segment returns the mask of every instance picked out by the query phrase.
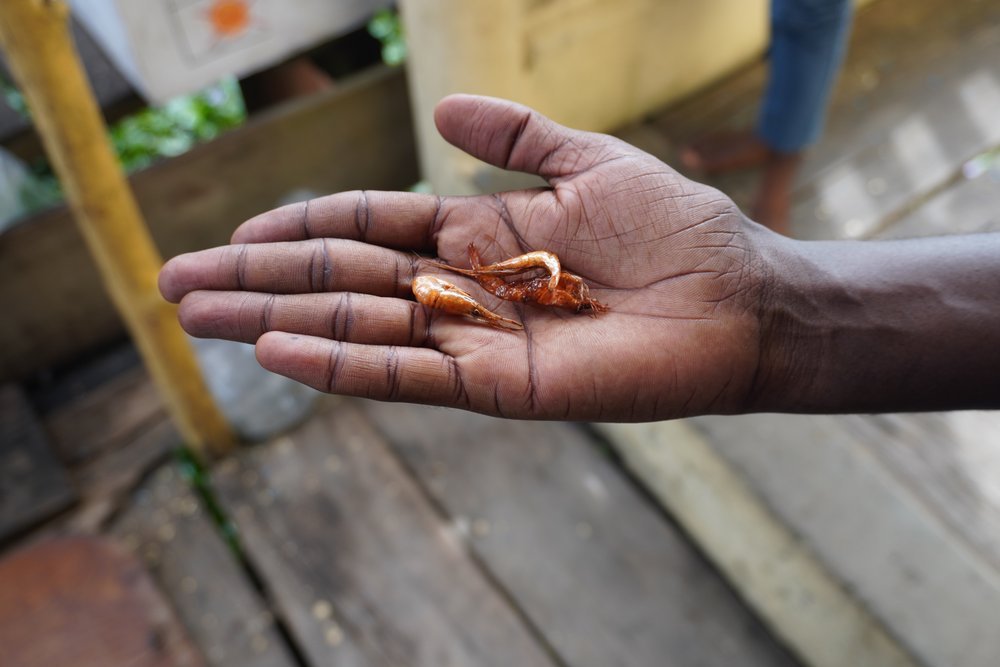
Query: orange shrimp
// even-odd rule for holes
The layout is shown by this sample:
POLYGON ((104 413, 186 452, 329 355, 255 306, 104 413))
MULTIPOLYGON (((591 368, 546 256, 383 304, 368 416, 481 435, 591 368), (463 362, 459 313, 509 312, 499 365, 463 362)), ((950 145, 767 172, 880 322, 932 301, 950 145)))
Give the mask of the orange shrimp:
POLYGON ((561 308, 575 312, 589 311, 595 314, 609 311, 607 306, 590 297, 588 285, 577 275, 563 271, 556 290, 549 289, 545 278, 534 278, 507 283, 498 278, 487 276, 476 277, 482 287, 501 299, 561 308))
POLYGON ((451 314, 462 315, 481 323, 500 329, 519 330, 524 328, 521 323, 500 316, 490 311, 477 302, 471 295, 452 284, 434 276, 418 276, 413 280, 412 290, 418 302, 428 307, 438 309, 451 314))
MULTIPOLYGON (((468 250, 471 269, 462 269, 434 262, 429 262, 437 267, 475 278, 482 288, 501 299, 561 308, 577 312, 590 311, 595 314, 606 312, 609 308, 589 296, 589 288, 580 276, 564 271, 552 277, 556 279, 554 286, 551 278, 538 277, 509 282, 499 277, 494 269, 498 264, 482 266, 480 256, 474 244, 470 244, 468 250)), ((527 256, 523 255, 499 264, 517 265, 517 260, 527 256)), ((526 270, 538 267, 530 266, 526 270)), ((556 257, 552 253, 544 253, 556 257)))
MULTIPOLYGON (((533 251, 502 261, 487 265, 481 265, 478 252, 474 244, 470 243, 468 249, 470 260, 476 256, 476 263, 472 264, 476 275, 503 276, 514 275, 536 269, 546 269, 549 274, 549 289, 556 290, 561 272, 561 263, 557 256, 553 253, 541 250, 533 251)), ((464 272, 447 265, 430 262, 436 266, 460 273, 464 272)), ((465 275, 474 275, 469 272, 465 275)))

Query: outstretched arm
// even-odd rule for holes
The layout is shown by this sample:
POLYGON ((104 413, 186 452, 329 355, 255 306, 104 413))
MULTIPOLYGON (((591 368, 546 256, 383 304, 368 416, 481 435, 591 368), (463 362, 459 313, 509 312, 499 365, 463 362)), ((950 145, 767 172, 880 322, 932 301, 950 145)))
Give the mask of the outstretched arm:
POLYGON ((612 137, 570 130, 522 106, 491 98, 453 96, 440 103, 435 119, 445 139, 490 164, 543 175, 551 187, 479 197, 442 197, 405 193, 359 192, 341 193, 265 213, 239 227, 232 245, 176 257, 160 273, 163 296, 180 304, 181 323, 192 335, 254 342, 264 367, 326 391, 380 399, 440 404, 509 417, 602 420, 654 420, 695 414, 755 411, 876 411, 1000 405, 1000 237, 988 236, 906 242, 801 242, 783 238, 746 219, 723 193, 688 180, 654 158, 612 137), (464 267, 469 242, 485 250, 485 263, 542 248, 558 254, 565 270, 580 275, 609 312, 593 317, 498 301, 461 276, 446 276, 499 314, 524 324, 524 331, 497 331, 431 310, 414 302, 410 287, 414 276, 441 271, 418 259, 413 251, 464 267))
POLYGON ((772 272, 762 315, 763 339, 761 373, 748 409, 800 412, 867 412, 1000 407, 1000 233, 896 241, 838 242, 800 242, 780 239, 767 254, 772 272))

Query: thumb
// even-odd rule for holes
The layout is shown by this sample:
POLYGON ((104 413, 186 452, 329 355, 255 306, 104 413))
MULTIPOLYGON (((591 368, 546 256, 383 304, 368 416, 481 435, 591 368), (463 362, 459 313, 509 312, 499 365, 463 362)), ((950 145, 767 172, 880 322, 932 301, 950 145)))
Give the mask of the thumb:
POLYGON ((569 129, 525 106, 501 99, 469 95, 452 95, 443 99, 435 108, 435 122, 440 133, 448 142, 477 158, 498 167, 540 175, 547 180, 571 177, 623 152, 627 145, 609 136, 569 129))

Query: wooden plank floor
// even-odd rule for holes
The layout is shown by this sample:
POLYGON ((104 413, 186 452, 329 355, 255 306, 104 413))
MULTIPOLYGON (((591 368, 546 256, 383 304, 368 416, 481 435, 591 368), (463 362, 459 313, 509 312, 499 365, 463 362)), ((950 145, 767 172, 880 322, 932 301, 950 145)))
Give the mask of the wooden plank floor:
POLYGON ((64 508, 75 500, 75 492, 69 483, 66 471, 51 451, 48 440, 22 390, 15 385, 2 385, 0 389, 0 543, 28 527, 64 508))
POLYGON ((357 402, 333 399, 329 408, 295 432, 222 463, 213 471, 214 499, 201 497, 165 453, 178 442, 144 371, 133 368, 47 411, 43 421, 82 501, 34 532, 25 542, 61 534, 108 534, 143 560, 207 665, 445 664, 592 665, 616 664, 683 665, 795 665, 680 533, 575 426, 504 422, 467 414, 407 406, 369 405, 362 411, 357 402), (239 543, 227 544, 227 521, 236 522, 239 543))
MULTIPOLYGON (((855 596, 866 612, 923 665, 993 666, 1000 652, 995 623, 1000 605, 1000 412, 821 417, 764 415, 693 420, 691 436, 671 426, 644 435, 647 442, 703 438, 697 465, 722 466, 748 495, 735 494, 784 526, 790 539, 855 596)), ((808 156, 795 192, 794 231, 801 238, 897 238, 1000 230, 1000 4, 881 0, 860 13, 824 140, 808 156)), ((763 67, 755 67, 690 101, 624 133, 670 160, 684 141, 708 131, 751 123, 763 80, 763 67)), ((695 534, 704 534, 703 547, 725 568, 733 555, 717 534, 726 530, 726 509, 709 517, 701 508, 710 504, 662 487, 681 458, 640 444, 639 428, 621 436, 619 445, 645 478, 695 534)), ((762 593, 753 575, 735 584, 749 597, 761 595, 762 613, 792 629, 792 601, 763 611, 775 599, 762 593)), ((751 198, 757 175, 750 173, 719 179, 715 184, 745 204, 751 198)), ((823 661, 822 642, 808 636, 811 629, 801 626, 785 637, 790 642, 813 641, 817 664, 823 661)))
MULTIPOLYGON (((995 121, 1000 98, 1000 5, 994 2, 951 3, 946 0, 880 0, 859 11, 855 21, 847 59, 835 90, 825 133, 820 143, 808 152, 796 186, 792 216, 794 235, 803 238, 860 238, 875 235, 904 214, 910 205, 948 182, 968 158, 1000 145, 1000 125, 995 121)), ((679 104, 619 132, 621 136, 676 166, 679 147, 706 133, 753 126, 767 70, 760 63, 679 104)), ((719 177, 711 181, 745 208, 751 203, 758 173, 743 172, 719 177)))
POLYGON ((292 432, 219 463, 207 478, 163 454, 179 442, 171 429, 163 433, 163 409, 143 369, 133 367, 67 400, 35 396, 36 403, 52 402, 42 419, 81 496, 81 503, 37 529, 23 544, 58 534, 99 534, 113 539, 143 562, 205 664, 211 667, 357 665, 796 665, 796 661, 777 643, 673 523, 658 511, 587 433, 576 425, 510 422, 459 412, 327 397, 316 416, 292 432))
POLYGON ((947 527, 952 534, 1000 575, 1000 415, 996 412, 956 412, 938 414, 859 416, 842 419, 844 426, 857 435, 871 455, 883 463, 886 469, 924 503, 947 527))
POLYGON ((340 400, 307 425, 277 441, 238 456, 217 468, 213 477, 223 503, 233 514, 246 552, 309 664, 510 665, 694 665, 794 665, 794 661, 781 649, 672 524, 657 512, 575 426, 509 422, 454 411, 340 400))
MULTIPOLYGON (((143 371, 133 367, 69 400, 34 397, 53 450, 78 501, 18 543, 66 533, 109 535, 141 558, 206 665, 300 667, 327 665, 796 665, 798 659, 813 665, 992 666, 999 651, 994 621, 1000 614, 1000 419, 996 414, 709 418, 669 426, 685 429, 703 460, 674 458, 665 468, 669 494, 656 487, 658 456, 684 450, 664 446, 657 425, 647 426, 645 450, 618 443, 633 468, 690 532, 681 531, 588 431, 577 425, 509 422, 458 412, 330 398, 313 420, 285 436, 246 450, 193 481, 168 453, 180 443, 143 371), (696 535, 711 562, 690 541, 696 535)), ((861 14, 825 141, 811 153, 796 192, 796 233, 805 238, 907 236, 1000 229, 997 172, 1000 64, 1000 8, 996 3, 880 0, 861 14)), ((621 134, 669 161, 687 137, 752 121, 764 69, 758 66, 621 134)), ((742 173, 715 183, 746 204, 757 176, 742 173)))
POLYGON ((238 559, 226 543, 204 504, 175 465, 166 465, 157 469, 137 491, 132 500, 110 527, 110 532, 121 544, 141 558, 158 583, 208 664, 214 667, 294 667, 296 663, 276 624, 268 602, 247 577, 238 559))
POLYGON ((348 401, 337 401, 329 411, 275 442, 240 455, 216 469, 214 477, 222 502, 233 514, 246 551, 309 664, 384 665, 557 665, 527 624, 484 575, 450 522, 438 514, 368 420, 348 401))
MULTIPOLYGON (((741 473, 763 500, 822 560, 915 656, 927 665, 955 667, 991 667, 1000 653, 1000 637, 995 631, 995 620, 1000 612, 1000 576, 958 538, 964 532, 978 533, 985 527, 950 497, 930 490, 940 486, 948 469, 926 464, 921 468, 893 468, 888 452, 921 444, 900 434, 892 438, 887 430, 859 429, 871 418, 847 417, 754 415, 735 418, 698 418, 692 423, 708 437, 714 450, 741 473), (964 516, 962 530, 951 530, 936 508, 948 508, 964 516), (920 486, 901 484, 900 475, 910 475, 920 486)), ((937 461, 954 458, 958 444, 941 437, 925 450, 937 453, 937 461)), ((985 472, 971 482, 996 487, 998 479, 985 472)), ((971 486, 961 498, 974 497, 984 489, 971 486)), ((994 430, 1000 423, 1000 414, 989 420, 994 430)), ((897 416, 906 423, 912 417, 897 416)))
POLYGON ((367 402, 365 410, 438 505, 471 534, 471 547, 495 580, 568 665, 661 665, 668 655, 672 665, 792 665, 707 563, 692 549, 684 536, 636 491, 615 465, 595 449, 592 439, 572 425, 502 420, 456 411, 367 402))

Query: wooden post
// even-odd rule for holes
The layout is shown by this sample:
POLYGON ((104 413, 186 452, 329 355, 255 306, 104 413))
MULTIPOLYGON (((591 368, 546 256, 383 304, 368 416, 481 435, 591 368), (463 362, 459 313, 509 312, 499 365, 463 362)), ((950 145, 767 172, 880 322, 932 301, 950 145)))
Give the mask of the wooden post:
MULTIPOLYGON (((199 454, 222 454, 234 444, 233 432, 209 395, 190 345, 177 323, 175 310, 158 295, 157 276, 162 263, 109 142, 101 114, 74 49, 68 26, 68 9, 63 0, 0 0, 0 41, 13 74, 27 100, 35 124, 61 182, 80 229, 113 300, 124 319, 183 437, 199 454)), ((51 257, 53 271, 59 271, 59 257, 51 257)))

